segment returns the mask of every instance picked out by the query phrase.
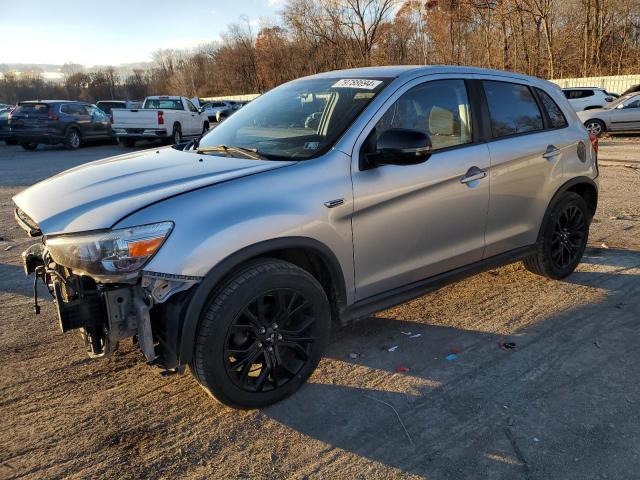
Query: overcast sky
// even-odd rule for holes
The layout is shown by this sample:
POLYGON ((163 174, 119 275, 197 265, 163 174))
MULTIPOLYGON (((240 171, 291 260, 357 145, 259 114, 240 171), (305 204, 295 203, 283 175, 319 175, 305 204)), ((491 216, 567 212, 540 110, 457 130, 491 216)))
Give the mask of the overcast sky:
POLYGON ((245 14, 256 28, 261 18, 275 18, 277 10, 281 7, 283 0, 38 0, 0 0, 0 63, 46 63, 59 64, 71 62, 87 65, 113 65, 151 60, 150 54, 160 48, 185 48, 220 38, 227 25, 238 21, 245 14))

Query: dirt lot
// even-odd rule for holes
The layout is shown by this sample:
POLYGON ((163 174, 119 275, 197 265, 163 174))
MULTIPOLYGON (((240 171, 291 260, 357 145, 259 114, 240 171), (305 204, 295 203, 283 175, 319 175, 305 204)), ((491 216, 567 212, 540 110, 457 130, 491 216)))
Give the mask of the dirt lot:
POLYGON ((14 224, 10 198, 21 187, 77 163, 123 151, 117 146, 88 147, 75 154, 60 150, 22 152, 19 148, 0 146, 0 436, 0 478, 430 478, 553 479, 636 478, 640 469, 640 349, 637 332, 640 319, 640 169, 640 138, 602 141, 601 198, 586 257, 576 273, 560 283, 531 275, 519 264, 488 272, 353 325, 335 330, 328 353, 308 385, 287 401, 260 411, 233 411, 208 398, 189 374, 164 378, 143 363, 142 355, 128 343, 112 358, 93 362, 83 355, 79 335, 59 332, 52 302, 46 301, 39 316, 32 315, 31 286, 22 273, 18 255, 30 242, 14 224), (498 345, 501 340, 517 343, 514 350, 501 350, 498 345), (460 349, 456 359, 446 360, 452 349, 460 349), (410 368, 407 373, 395 373, 400 365, 410 368), (402 332, 422 335, 412 338, 402 332))

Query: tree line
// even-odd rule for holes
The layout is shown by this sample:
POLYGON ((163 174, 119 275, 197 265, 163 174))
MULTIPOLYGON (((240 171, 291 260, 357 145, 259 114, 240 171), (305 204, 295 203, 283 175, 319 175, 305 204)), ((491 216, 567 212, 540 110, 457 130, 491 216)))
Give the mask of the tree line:
POLYGON ((263 92, 291 79, 323 71, 373 65, 404 64, 441 64, 466 65, 509 70, 546 78, 560 78, 638 73, 640 69, 640 0, 287 0, 275 19, 264 21, 257 28, 246 18, 228 27, 221 40, 186 50, 159 50, 153 54, 153 66, 122 76, 110 67, 88 73, 71 69, 65 72, 63 82, 46 81, 37 73, 19 75, 6 74, 0 82, 0 100, 12 102, 29 98, 69 98, 91 101, 113 98, 139 99, 149 94, 176 94, 201 97, 234 94, 263 92))

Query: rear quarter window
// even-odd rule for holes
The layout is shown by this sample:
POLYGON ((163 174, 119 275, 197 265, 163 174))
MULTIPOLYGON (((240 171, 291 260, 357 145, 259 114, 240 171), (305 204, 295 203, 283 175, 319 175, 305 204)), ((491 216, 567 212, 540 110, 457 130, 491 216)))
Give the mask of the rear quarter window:
POLYGON ((542 115, 535 99, 528 86, 524 85, 498 81, 482 81, 490 114, 492 137, 497 138, 545 129, 542 115))
POLYGON ((549 124, 549 128, 562 128, 568 126, 566 119, 564 115, 559 107, 551 97, 551 96, 542 89, 536 88, 536 92, 548 116, 549 124))

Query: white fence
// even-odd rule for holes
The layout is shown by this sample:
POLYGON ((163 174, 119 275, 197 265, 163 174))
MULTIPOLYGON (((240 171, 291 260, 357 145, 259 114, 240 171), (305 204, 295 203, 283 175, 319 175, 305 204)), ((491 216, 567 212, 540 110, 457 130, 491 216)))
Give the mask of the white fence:
POLYGON ((597 87, 602 88, 610 92, 620 94, 632 85, 640 84, 640 75, 625 75, 621 76, 610 76, 592 77, 557 79, 550 80, 563 88, 572 87, 597 87))
POLYGON ((244 94, 242 95, 232 95, 212 97, 201 98, 201 100, 209 102, 212 101, 250 101, 261 95, 259 94, 244 94))

